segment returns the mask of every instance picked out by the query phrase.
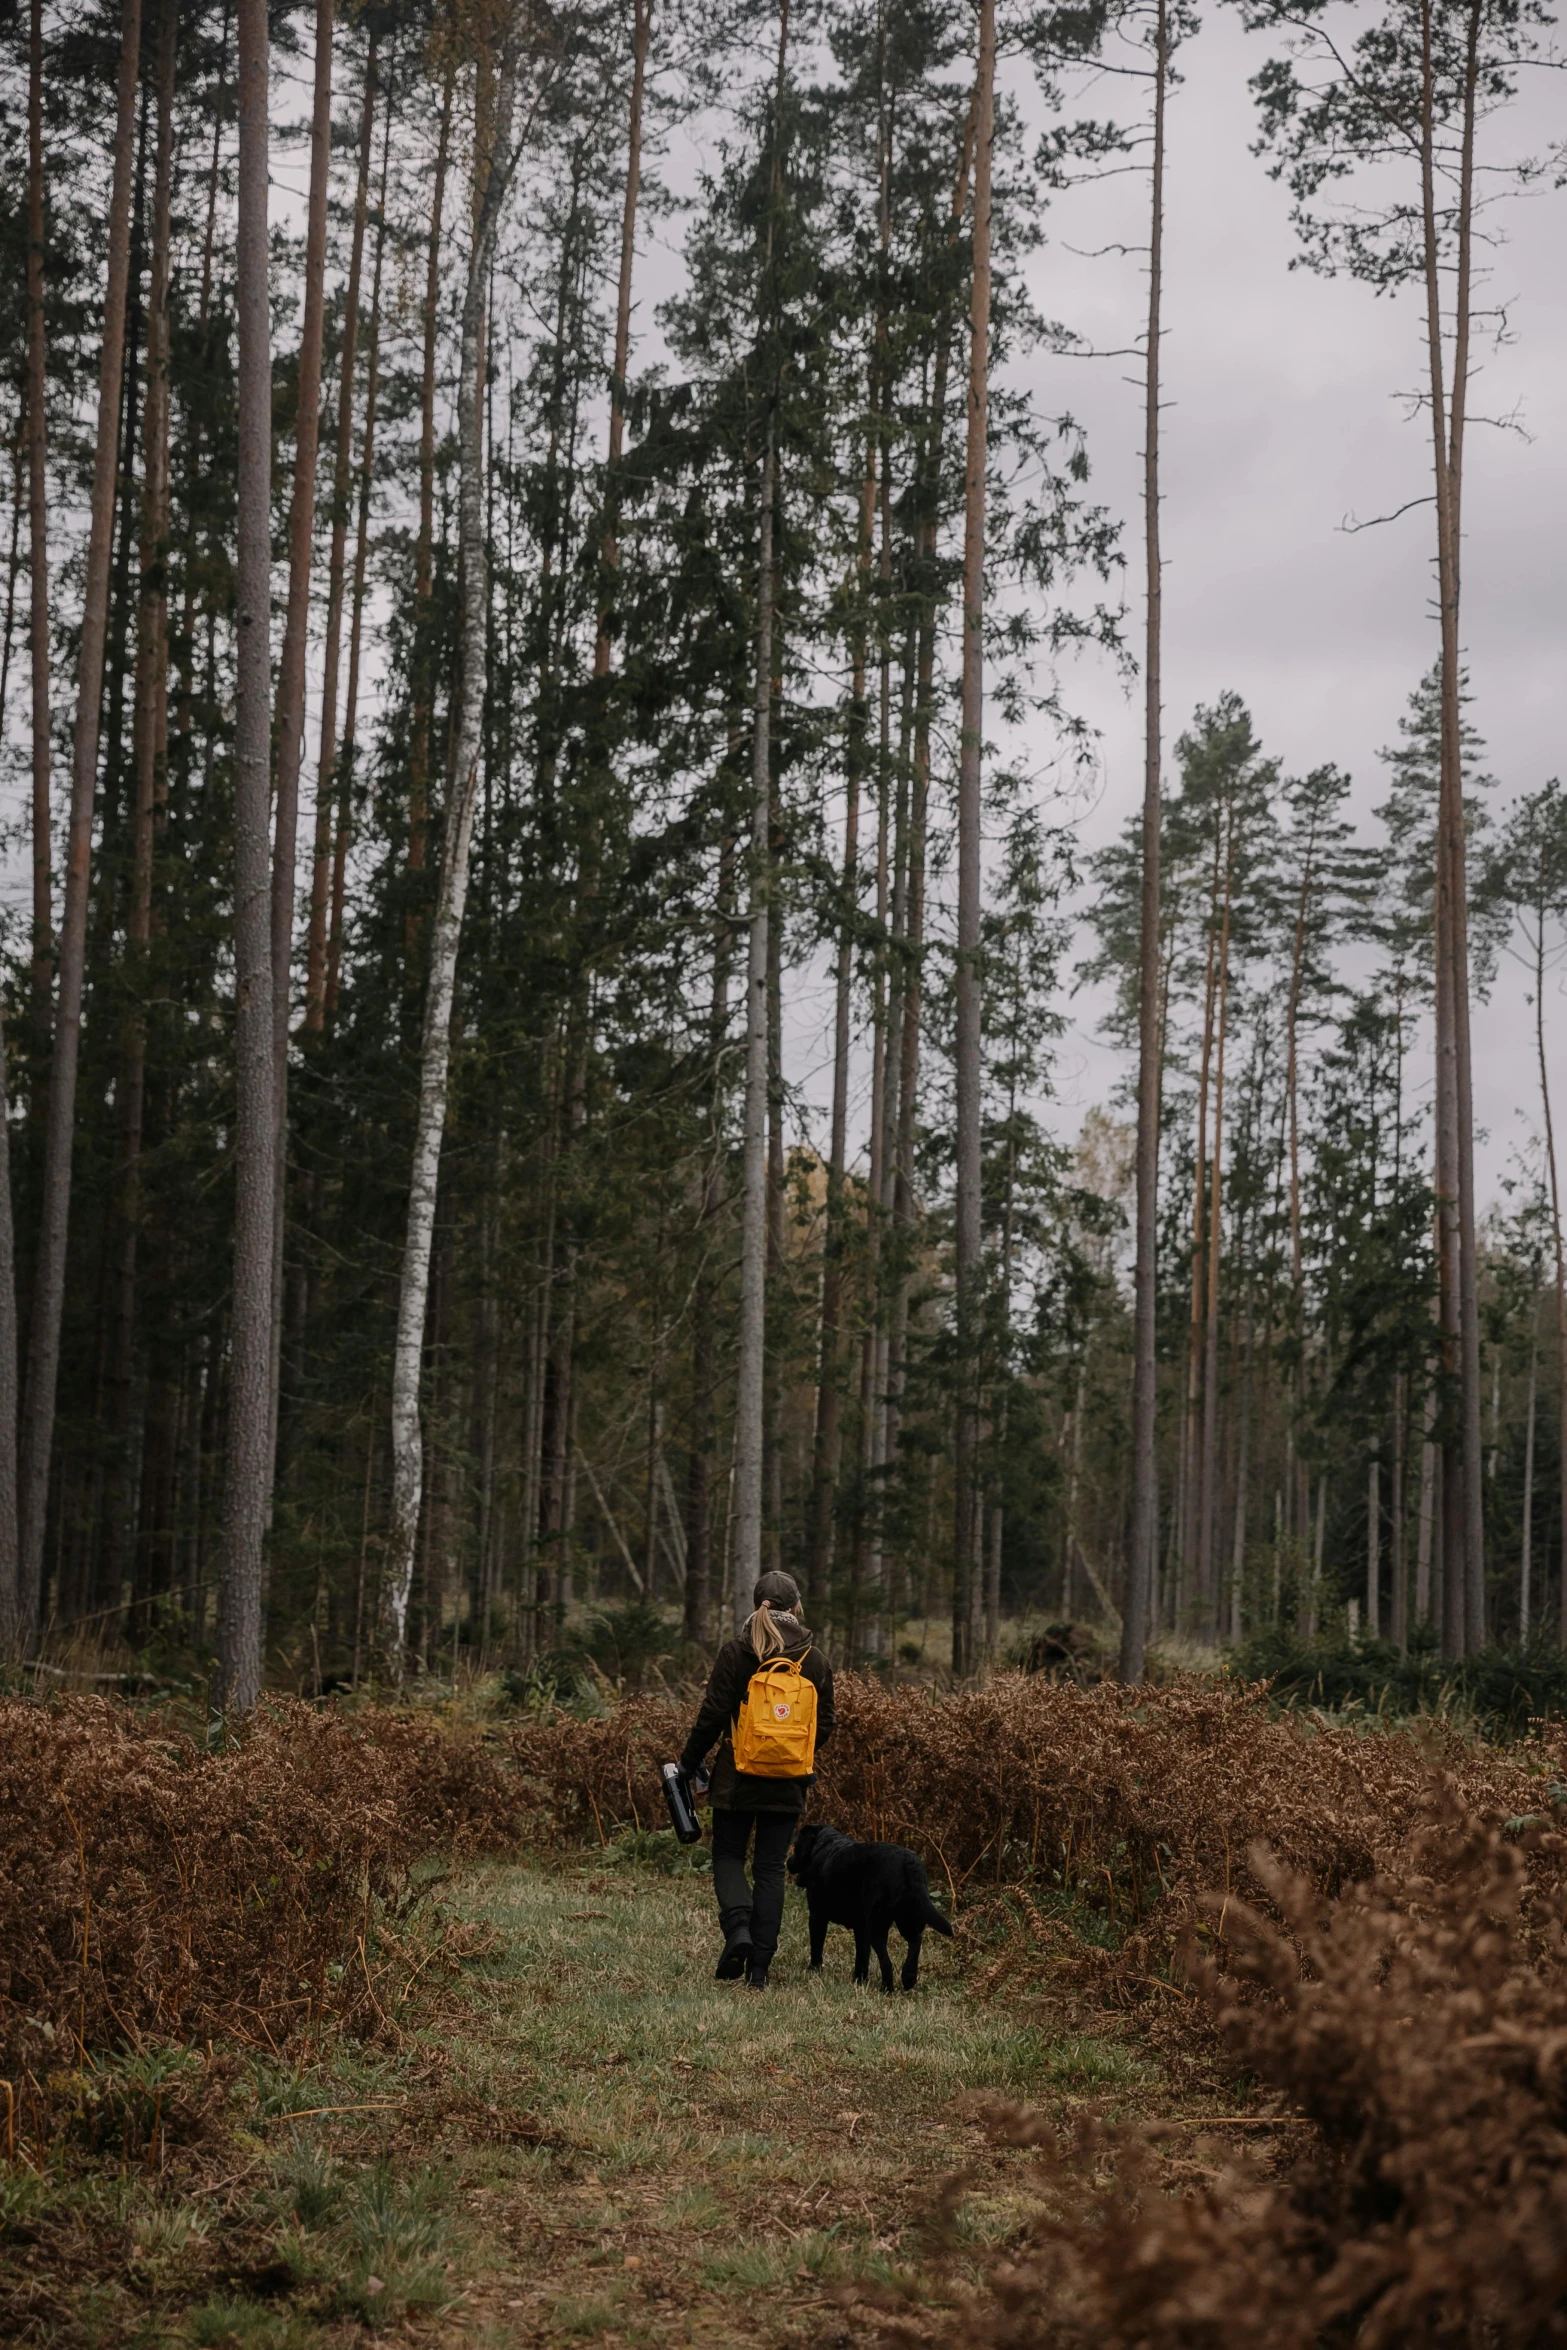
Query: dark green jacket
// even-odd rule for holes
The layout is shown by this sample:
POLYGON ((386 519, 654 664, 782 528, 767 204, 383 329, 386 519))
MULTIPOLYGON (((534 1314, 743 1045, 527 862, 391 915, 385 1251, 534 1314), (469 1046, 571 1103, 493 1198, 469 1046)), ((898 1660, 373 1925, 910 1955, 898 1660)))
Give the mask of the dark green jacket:
MULTIPOLYGON (((719 1750, 711 1777, 711 1801, 715 1810, 784 1812, 798 1816, 804 1810, 812 1782, 811 1777, 763 1778, 736 1771, 731 1733, 751 1677, 759 1662, 749 1641, 733 1637, 720 1648, 693 1728, 680 1758, 680 1768, 689 1774, 702 1768, 716 1741, 719 1750)), ((785 1634, 784 1657, 803 1658, 802 1675, 813 1683, 818 1693, 817 1750, 826 1744, 835 1724, 832 1670, 804 1627, 792 1634, 781 1624, 785 1634)))

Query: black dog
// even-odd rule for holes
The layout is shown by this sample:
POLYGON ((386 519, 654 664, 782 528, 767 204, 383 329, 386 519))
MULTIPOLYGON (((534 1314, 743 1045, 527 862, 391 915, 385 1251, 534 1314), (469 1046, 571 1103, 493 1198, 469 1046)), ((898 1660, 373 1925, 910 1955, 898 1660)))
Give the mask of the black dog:
POLYGON ((857 1842, 829 1825, 811 1824, 799 1830, 788 1865, 806 1893, 809 1908, 811 1969, 820 1971, 828 1926, 838 1924, 855 1933, 855 1984, 868 1982, 870 1952, 878 1958, 884 1993, 894 1991, 893 1969, 887 1946, 888 1929, 895 1924, 908 1946, 902 1970, 902 1988, 912 1991, 917 1980, 922 1935, 928 1926, 951 1939, 954 1927, 931 1900, 925 1866, 914 1852, 893 1844, 857 1842))

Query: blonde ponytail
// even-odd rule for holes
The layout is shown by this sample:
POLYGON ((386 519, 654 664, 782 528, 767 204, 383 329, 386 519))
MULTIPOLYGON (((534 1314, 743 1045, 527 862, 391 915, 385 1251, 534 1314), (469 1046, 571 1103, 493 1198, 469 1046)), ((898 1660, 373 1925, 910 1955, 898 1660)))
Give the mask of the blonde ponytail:
POLYGON ((781 1653, 785 1645, 784 1637, 774 1617, 771 1603, 764 1599, 756 1608, 749 1620, 747 1628, 752 1647, 759 1661, 764 1661, 774 1655, 781 1653))
POLYGON ((782 1652, 786 1645, 786 1637, 773 1610, 778 1610, 792 1630, 799 1628, 796 1612, 801 1604, 801 1591, 794 1578, 778 1570, 770 1570, 759 1577, 753 1591, 753 1612, 744 1626, 744 1636, 748 1637, 758 1660, 763 1661, 782 1652))

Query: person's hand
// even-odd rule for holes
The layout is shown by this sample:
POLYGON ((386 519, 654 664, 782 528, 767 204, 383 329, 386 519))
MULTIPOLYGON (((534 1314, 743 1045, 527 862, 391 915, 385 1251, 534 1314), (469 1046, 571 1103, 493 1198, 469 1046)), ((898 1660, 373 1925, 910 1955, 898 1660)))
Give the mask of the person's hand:
POLYGON ((697 1771, 689 1775, 688 1786, 692 1801, 698 1803, 704 1801, 708 1793, 710 1782, 706 1771, 697 1771))

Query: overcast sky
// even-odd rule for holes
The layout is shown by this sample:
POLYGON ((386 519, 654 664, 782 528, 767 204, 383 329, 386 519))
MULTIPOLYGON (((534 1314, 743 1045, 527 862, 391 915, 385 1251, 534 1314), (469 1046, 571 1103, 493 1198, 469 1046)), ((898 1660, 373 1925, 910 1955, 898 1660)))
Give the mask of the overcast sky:
MULTIPOLYGON (((1368 811, 1386 787, 1377 756, 1437 647, 1431 604, 1432 511, 1423 505, 1390 526, 1346 535, 1344 519, 1382 514, 1429 489, 1429 423, 1397 395, 1419 381, 1423 362, 1417 301, 1293 271, 1286 195, 1249 151, 1255 132, 1248 81, 1269 51, 1222 10, 1209 9, 1170 105, 1164 432, 1164 669, 1167 747, 1197 704, 1232 686, 1250 704, 1263 745, 1294 772, 1333 759, 1354 775, 1356 810, 1368 811)), ((1477 724, 1503 801, 1567 769, 1567 317, 1567 196, 1549 189, 1507 206, 1483 299, 1507 305, 1510 347, 1482 350, 1473 401, 1481 414, 1517 416, 1523 431, 1476 428, 1470 438, 1465 487, 1464 635, 1477 724)), ((1146 239, 1146 182, 1132 177, 1059 198, 1030 274, 1039 308, 1106 347, 1132 341, 1145 299, 1140 257, 1087 259, 1072 251, 1146 239)), ((1070 404, 1088 428, 1097 491, 1124 520, 1132 555, 1140 528, 1141 395, 1126 363, 1039 358, 1028 373, 1045 406, 1070 404)), ((1484 1196, 1535 1130, 1538 1092, 1522 975, 1504 966, 1492 1003, 1475 1013, 1476 1100, 1484 1196)), ((1102 731, 1099 795, 1082 820, 1085 841, 1106 839, 1139 803, 1142 760, 1140 688, 1128 697, 1104 665, 1082 663, 1069 678, 1072 697, 1102 731)), ((1560 74, 1539 74, 1493 131, 1492 152, 1541 149, 1562 138, 1567 96, 1560 74)), ((1060 1124, 1070 1131, 1118 1066, 1093 1035, 1093 1008, 1081 998, 1060 1077, 1060 1124)), ((1552 1075, 1567 1102, 1567 1001, 1556 998, 1552 1075)))

